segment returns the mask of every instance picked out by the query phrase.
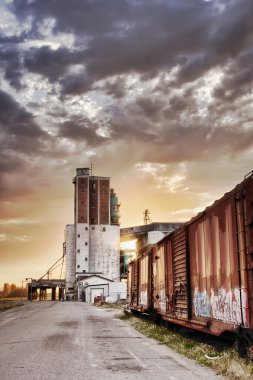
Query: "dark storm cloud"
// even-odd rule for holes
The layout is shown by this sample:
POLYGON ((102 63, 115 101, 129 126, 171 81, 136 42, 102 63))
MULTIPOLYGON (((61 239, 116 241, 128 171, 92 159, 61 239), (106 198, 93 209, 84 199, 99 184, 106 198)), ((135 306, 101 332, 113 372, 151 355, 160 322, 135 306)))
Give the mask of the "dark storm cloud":
POLYGON ((5 45, 0 43, 0 56, 1 68, 5 70, 4 75, 5 75, 5 79, 7 79, 12 86, 20 90, 21 86, 21 85, 20 81, 22 77, 22 69, 21 60, 22 58, 18 49, 11 45, 5 45))
POLYGON ((10 65, 10 67, 6 69, 5 76, 5 78, 8 82, 9 80, 10 85, 18 90, 20 90, 22 87, 21 83, 21 79, 22 75, 21 72, 18 67, 13 66, 11 67, 10 65))
POLYGON ((1 130, 6 133, 16 137, 29 136, 36 138, 41 138, 47 136, 47 135, 34 121, 32 114, 31 114, 8 94, 0 89, 0 105, 1 109, 0 118, 0 122, 1 130))
POLYGON ((31 115, 16 101, 15 101, 13 97, 7 93, 1 90, 0 91, 0 103, 1 107, 0 120, 0 124, 4 129, 5 125, 6 125, 8 129, 8 124, 11 125, 15 125, 15 122, 25 121, 23 120, 31 118, 31 115))
POLYGON ((190 105, 194 103, 193 94, 191 89, 185 91, 180 95, 182 96, 176 95, 175 95, 170 99, 169 104, 172 110, 176 112, 182 111, 188 107, 190 105))
POLYGON ((160 69, 168 69, 182 60, 182 54, 190 54, 193 50, 204 48, 205 42, 204 36, 208 33, 208 27, 209 21, 204 11, 201 15, 201 9, 197 9, 192 7, 181 14, 178 9, 170 8, 163 4, 159 5, 148 5, 143 6, 142 15, 137 18, 135 14, 133 25, 123 33, 108 35, 102 35, 95 38, 90 41, 86 50, 86 60, 87 70, 93 75, 100 78, 117 74, 136 72, 141 74, 145 74, 144 79, 155 76, 160 69), (182 24, 182 28, 178 28, 178 23, 182 24), (141 21, 142 17, 146 22, 141 21))
POLYGON ((241 0, 239 1, 231 1, 231 6, 228 6, 224 12, 218 18, 210 31, 210 48, 218 54, 222 56, 227 56, 234 57, 247 46, 250 46, 253 41, 253 34, 252 36, 253 29, 252 20, 253 4, 251 0, 241 0))
POLYGON ((135 142, 140 144, 145 143, 154 142, 157 137, 157 133, 153 127, 153 125, 143 117, 139 116, 139 113, 135 104, 132 104, 125 108, 120 115, 115 114, 111 116, 109 123, 111 133, 111 137, 112 141, 123 141, 127 143, 135 142))
POLYGON ((188 113, 195 114, 193 113, 197 111, 197 108, 196 103, 191 90, 183 92, 180 96, 176 95, 172 96, 168 103, 168 104, 163 110, 163 117, 166 119, 170 120, 174 120, 178 119, 178 118, 183 111, 190 112, 188 113))
POLYGON ((94 90, 101 90, 105 92, 107 94, 117 99, 119 99, 123 98, 126 94, 127 93, 126 82, 125 78, 123 77, 118 76, 117 78, 110 80, 106 81, 104 85, 102 86, 100 86, 94 87, 94 90))
POLYGON ((214 96, 219 100, 228 101, 228 102, 233 101, 238 98, 244 95, 250 94, 252 92, 253 76, 253 49, 239 56, 236 62, 231 61, 224 70, 224 77, 221 84, 215 88, 214 92, 214 96))
POLYGON ((68 0, 61 0, 61 3, 57 0, 40 0, 32 2, 28 0, 14 0, 13 9, 22 21, 26 20, 28 16, 32 15, 37 22, 49 17, 55 18, 57 22, 55 26, 55 31, 70 31, 78 34, 84 32, 90 35, 102 34, 107 33, 109 29, 113 31, 117 31, 121 29, 119 21, 127 19, 134 15, 128 1, 122 0, 120 2, 115 0, 108 0, 105 2, 101 0, 92 1, 88 0, 75 0, 71 2, 68 0))
MULTIPOLYGON (((252 43, 252 36, 253 24, 251 20, 253 5, 251 0, 230 1, 220 0, 221 10, 216 6, 216 2, 199 0, 155 1, 100 0, 94 1, 77 0, 70 2, 66 0, 39 0, 35 1, 21 0, 16 0, 13 7, 18 17, 23 21, 32 15, 33 19, 33 29, 48 17, 55 19, 54 33, 66 32, 74 34, 77 51, 61 48, 55 51, 46 46, 29 51, 24 62, 27 69, 41 74, 48 77, 52 81, 61 80, 63 94, 78 94, 88 91, 94 81, 117 75, 135 72, 143 75, 144 80, 154 77, 161 70, 168 70, 177 64, 180 68, 174 87, 194 80, 205 73, 210 68, 225 64, 229 58, 236 59, 238 55, 252 43), (86 70, 86 76, 67 74, 68 66, 76 63, 84 65, 86 70)), ((116 85, 114 97, 122 97, 116 85)), ((114 91, 107 86, 104 90, 110 94, 114 91)))
POLYGON ((62 95, 78 95, 86 92, 90 90, 92 86, 92 77, 87 75, 84 70, 80 73, 74 73, 70 74, 68 71, 71 66, 77 64, 81 67, 84 63, 83 52, 70 50, 66 48, 53 49, 48 46, 44 46, 40 48, 32 48, 24 53, 24 68, 30 72, 36 73, 48 78, 50 82, 55 83, 59 82, 62 88, 62 95))
POLYGON ((92 81, 83 73, 79 74, 68 75, 61 80, 60 83, 62 87, 62 94, 65 95, 71 95, 69 94, 75 95, 79 95, 91 90, 92 86, 92 81))
POLYGON ((81 142, 86 144, 86 146, 93 147, 99 146, 109 140, 108 138, 102 137, 97 133, 98 125, 94 124, 90 120, 82 118, 82 119, 69 120, 59 125, 59 129, 58 136, 66 138, 76 142, 81 142))
POLYGON ((27 157, 43 151, 50 142, 50 136, 39 127, 34 120, 32 115, 28 112, 8 94, 0 90, 0 106, 1 110, 0 117, 0 124, 1 158, 0 167, 2 170, 17 169, 23 164, 20 161, 20 157, 15 157, 15 155, 22 154, 27 157))
MULTIPOLYGON (((253 23, 250 18, 253 8, 253 3, 249 0, 221 0, 217 8, 217 2, 198 0, 144 1, 110 0, 106 1, 70 0, 39 0, 35 1, 15 0, 13 8, 22 22, 32 16, 33 20, 31 33, 39 33, 40 24, 47 18, 52 18, 56 21, 52 29, 55 37, 62 32, 74 34, 75 41, 73 48, 61 47, 54 49, 50 46, 34 47, 24 51, 23 63, 25 70, 43 75, 52 82, 61 84, 62 101, 64 96, 79 95, 91 90, 98 90, 104 92, 119 101, 109 111, 112 137, 116 140, 124 139, 165 144, 168 136, 175 145, 178 138, 184 141, 185 137, 195 140, 194 133, 198 133, 196 140, 208 147, 214 138, 208 138, 210 130, 209 124, 216 118, 211 115, 199 117, 199 112, 196 100, 198 85, 193 83, 212 68, 224 69, 224 77, 220 85, 215 90, 213 103, 208 110, 219 110, 219 99, 233 99, 251 91, 252 77, 252 59, 249 48, 252 42, 253 23), (139 96, 125 105, 122 100, 129 89, 126 84, 125 74, 138 73, 142 82, 136 85, 143 85, 162 71, 167 73, 177 66, 175 77, 167 82, 161 78, 155 89, 150 88, 150 93, 139 96), (192 81, 192 88, 188 95, 184 89, 181 96, 172 92, 192 81), (186 129, 179 119, 185 113, 184 123, 190 128, 186 129), (197 132, 190 124, 196 123, 197 132), (161 95, 169 94, 168 100, 161 95), (97 82, 103 78, 103 84, 97 82), (161 131, 163 125, 167 126, 161 131)), ((59 135, 76 141, 80 138, 92 146, 98 146, 106 140, 97 133, 99 123, 86 126, 86 121, 69 117, 68 121, 59 126, 59 135)), ((11 81, 19 80, 19 70, 15 66, 4 75, 11 81)), ((224 136, 231 135, 223 127, 224 136)))
POLYGON ((234 128, 223 126, 222 128, 218 128, 198 126, 179 127, 177 124, 169 128, 167 127, 153 138, 152 143, 143 153, 142 161, 151 162, 168 163, 172 162, 193 161, 199 160, 208 161, 213 160, 215 151, 216 157, 226 155, 232 156, 240 153, 248 149, 252 146, 253 136, 253 130, 244 130, 240 125, 236 125, 234 128))
MULTIPOLYGON (((141 99, 147 110, 147 114, 144 118, 141 113, 135 109, 140 106, 136 104, 129 105, 120 116, 112 116, 109 123, 111 131, 111 137, 114 142, 121 141, 137 144, 139 152, 138 154, 143 162, 173 162, 207 160, 213 160, 214 156, 219 157, 225 155, 236 155, 248 150, 252 147, 253 135, 253 130, 243 126, 253 122, 250 118, 245 117, 243 125, 235 121, 232 125, 221 119, 220 115, 213 110, 213 114, 209 114, 205 117, 197 117, 198 108, 192 96, 191 91, 186 91, 182 96, 172 97, 167 106, 163 109, 160 104, 156 107, 154 102, 146 97, 141 99), (159 121, 154 129, 153 121, 157 114, 160 114, 159 121), (190 105, 187 104, 191 98, 190 105), (184 116, 182 121, 182 111, 184 116)), ((228 114, 231 120, 232 111, 228 114)), ((226 116, 226 108, 223 112, 226 116)))
POLYGON ((8 94, 0 90, 0 142, 1 146, 0 155, 0 194, 3 200, 10 199, 15 196, 26 195, 35 183, 35 174, 32 177, 34 181, 24 181, 25 173, 29 174, 29 168, 33 167, 33 160, 38 156, 49 149, 51 139, 37 124, 31 114, 8 94))
POLYGON ((157 120, 161 111, 165 104, 165 103, 162 99, 158 98, 152 98, 145 96, 147 97, 141 97, 137 99, 137 104, 140 108, 146 117, 151 119, 153 120, 157 120))
MULTIPOLYGON (((210 22, 211 9, 209 4, 202 1, 153 2, 119 1, 114 0, 106 1, 82 1, 78 0, 73 2, 65 1, 38 1, 32 2, 22 1, 15 1, 17 14, 25 18, 31 15, 39 22, 44 17, 53 17, 56 21, 55 31, 73 32, 76 36, 76 42, 81 50, 84 44, 83 37, 87 39, 83 58, 89 74, 98 78, 104 78, 112 75, 134 71, 141 73, 149 72, 153 75, 162 67, 167 67, 176 62, 178 54, 190 52, 205 46, 205 37, 208 33, 210 22), (182 27, 178 28, 179 23, 182 27)), ((65 63, 58 60, 61 65, 65 63)))
POLYGON ((27 51, 24 60, 24 65, 26 69, 30 71, 47 77, 51 81, 57 81, 61 76, 65 74, 67 68, 76 61, 76 55, 74 54, 66 48, 60 48, 56 50, 51 49, 49 46, 44 46, 40 48, 32 48, 27 51))
POLYGON ((8 45, 7 46, 9 45, 16 44, 20 43, 24 41, 24 36, 20 37, 22 36, 5 36, 5 35, 0 33, 0 45, 6 45, 4 46, 8 45))
POLYGON ((251 18, 253 10, 253 2, 249 0, 242 0, 228 2, 227 6, 223 12, 214 17, 210 17, 209 22, 208 32, 204 37, 205 41, 205 45, 203 46, 198 45, 197 49, 193 49, 190 54, 185 56, 185 62, 182 62, 178 78, 177 84, 189 81, 199 77, 205 73, 209 69, 218 65, 226 65, 228 61, 232 59, 236 60, 243 52, 251 47, 253 42, 253 26, 251 18))
POLYGON ((19 157, 13 153, 15 152, 7 151, 1 151, 0 156, 0 161, 1 159, 0 166, 0 170, 1 174, 0 179, 2 185, 1 188, 5 187, 4 186, 4 181, 2 175, 5 173, 15 173, 15 171, 21 171, 23 170, 25 166, 24 161, 20 160, 20 157, 19 157))

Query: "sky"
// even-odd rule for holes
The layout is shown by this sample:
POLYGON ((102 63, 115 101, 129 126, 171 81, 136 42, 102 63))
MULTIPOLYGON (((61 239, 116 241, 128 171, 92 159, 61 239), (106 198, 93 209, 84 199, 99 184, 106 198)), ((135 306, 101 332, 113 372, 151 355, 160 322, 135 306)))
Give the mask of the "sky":
POLYGON ((253 0, 37 0, 1 0, 0 7, 0 213, 0 287, 6 282, 16 282, 19 286, 26 277, 40 278, 61 255, 65 225, 73 223, 73 179, 76 168, 94 166, 93 175, 109 176, 121 203, 121 227, 143 225, 143 211, 149 209, 152 222, 167 222, 186 221, 231 189, 252 169, 253 133, 252 85, 253 81, 253 0))

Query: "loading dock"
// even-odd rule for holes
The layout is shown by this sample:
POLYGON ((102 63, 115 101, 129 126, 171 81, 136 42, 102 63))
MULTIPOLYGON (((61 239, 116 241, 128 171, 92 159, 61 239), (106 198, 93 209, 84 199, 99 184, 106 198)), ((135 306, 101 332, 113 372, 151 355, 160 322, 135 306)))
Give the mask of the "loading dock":
POLYGON ((54 301, 59 300, 63 300, 64 298, 65 286, 65 280, 54 279, 48 280, 41 279, 39 280, 32 279, 30 283, 28 283, 28 300, 35 300, 44 301, 48 299, 49 292, 50 293, 50 300, 54 301), (48 292, 47 291, 48 289, 50 291, 48 292))

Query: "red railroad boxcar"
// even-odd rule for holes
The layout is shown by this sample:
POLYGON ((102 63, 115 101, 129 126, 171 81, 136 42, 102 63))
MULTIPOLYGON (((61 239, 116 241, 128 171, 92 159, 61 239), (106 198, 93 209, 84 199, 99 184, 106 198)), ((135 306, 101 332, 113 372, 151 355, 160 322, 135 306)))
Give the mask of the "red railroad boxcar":
POLYGON ((128 302, 131 309, 144 312, 155 314, 166 320, 215 335, 220 335, 226 331, 237 332, 241 342, 249 349, 249 353, 253 351, 253 174, 251 173, 239 185, 194 218, 175 231, 166 236, 134 261, 130 263, 128 271, 128 302))

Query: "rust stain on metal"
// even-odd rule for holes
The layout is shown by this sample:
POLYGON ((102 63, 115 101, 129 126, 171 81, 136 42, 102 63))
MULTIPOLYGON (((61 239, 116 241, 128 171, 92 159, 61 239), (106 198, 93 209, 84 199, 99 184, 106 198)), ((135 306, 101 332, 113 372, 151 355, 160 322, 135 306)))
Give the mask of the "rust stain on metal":
POLYGON ((205 210, 177 230, 171 233, 152 247, 141 253, 139 257, 129 265, 128 276, 128 301, 131 308, 142 311, 151 309, 164 319, 199 330, 204 330, 215 335, 220 335, 223 331, 232 330, 237 331, 239 327, 253 329, 253 173, 251 173, 244 181, 205 210))

